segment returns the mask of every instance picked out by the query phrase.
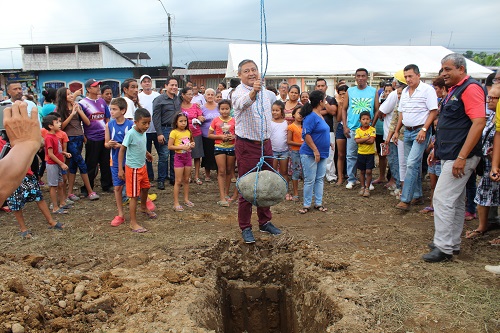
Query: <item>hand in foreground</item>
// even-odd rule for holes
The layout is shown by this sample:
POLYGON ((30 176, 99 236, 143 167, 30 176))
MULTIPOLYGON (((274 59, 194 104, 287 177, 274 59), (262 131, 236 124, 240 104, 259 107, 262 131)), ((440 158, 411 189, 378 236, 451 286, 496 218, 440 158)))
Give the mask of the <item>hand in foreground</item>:
POLYGON ((31 112, 31 116, 28 116, 27 103, 16 101, 11 107, 7 107, 4 111, 4 125, 12 147, 18 144, 25 144, 28 146, 32 145, 34 155, 41 145, 41 135, 38 117, 38 112, 35 107, 31 112))

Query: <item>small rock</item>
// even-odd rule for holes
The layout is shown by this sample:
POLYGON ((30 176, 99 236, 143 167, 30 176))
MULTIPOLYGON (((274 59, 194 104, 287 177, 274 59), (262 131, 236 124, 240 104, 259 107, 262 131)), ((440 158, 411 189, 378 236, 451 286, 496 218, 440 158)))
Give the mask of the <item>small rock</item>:
POLYGON ((12 279, 7 282, 7 286, 8 290, 16 293, 23 296, 27 296, 28 294, 23 285, 19 280, 15 279, 12 279))
POLYGON ((67 305, 66 301, 62 300, 60 301, 58 302, 60 303, 58 303, 61 308, 65 308, 67 305))
POLYGON ((195 287, 200 288, 202 287, 202 283, 200 281, 196 280, 197 281, 193 281, 195 282, 193 283, 195 287))
POLYGON ((36 267, 38 263, 44 259, 46 257, 39 255, 34 255, 30 254, 23 257, 23 261, 32 267, 36 267))
POLYGON ((50 287, 50 291, 55 292, 58 290, 54 287, 50 287))
POLYGON ((13 324, 11 328, 12 332, 13 333, 23 333, 25 332, 25 328, 20 324, 18 323, 14 323, 16 324, 13 324))

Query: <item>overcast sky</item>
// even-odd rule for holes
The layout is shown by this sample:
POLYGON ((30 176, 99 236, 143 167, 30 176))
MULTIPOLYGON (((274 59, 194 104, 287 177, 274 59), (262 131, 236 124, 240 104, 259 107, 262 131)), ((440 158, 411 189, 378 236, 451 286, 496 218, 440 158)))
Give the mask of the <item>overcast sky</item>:
MULTIPOLYGON (((472 51, 500 52, 500 0, 451 0, 383 1, 363 0, 353 1, 321 0, 266 0, 265 4, 269 42, 345 44, 358 45, 441 45, 457 52, 472 51)), ((152 59, 142 65, 168 65, 167 16, 159 0, 88 0, 84 1, 62 0, 21 0, 17 1, 0 1, 2 30, 0 41, 0 69, 22 68, 20 44, 70 43, 106 41, 122 52, 147 52, 152 59)), ((184 66, 193 60, 227 60, 228 44, 251 40, 260 41, 260 0, 174 0, 162 0, 166 9, 172 16, 173 52, 174 66, 184 66)))

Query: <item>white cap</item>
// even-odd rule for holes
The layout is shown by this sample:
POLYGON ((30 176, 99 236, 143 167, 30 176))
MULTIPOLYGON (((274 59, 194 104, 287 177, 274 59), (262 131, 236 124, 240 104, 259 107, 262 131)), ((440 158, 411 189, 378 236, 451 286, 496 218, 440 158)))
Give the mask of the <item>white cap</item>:
POLYGON ((140 78, 139 82, 142 83, 142 82, 145 78, 149 78, 151 81, 151 77, 149 75, 145 74, 146 75, 142 75, 140 78))

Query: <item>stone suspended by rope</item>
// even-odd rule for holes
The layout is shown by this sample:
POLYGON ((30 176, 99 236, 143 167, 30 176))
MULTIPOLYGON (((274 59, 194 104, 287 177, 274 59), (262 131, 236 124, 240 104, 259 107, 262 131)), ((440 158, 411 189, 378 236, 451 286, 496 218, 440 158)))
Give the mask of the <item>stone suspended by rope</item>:
POLYGON ((248 173, 238 179, 237 186, 238 189, 243 198, 258 207, 269 207, 277 204, 283 201, 287 192, 287 182, 279 173, 267 170, 261 170, 248 173))

